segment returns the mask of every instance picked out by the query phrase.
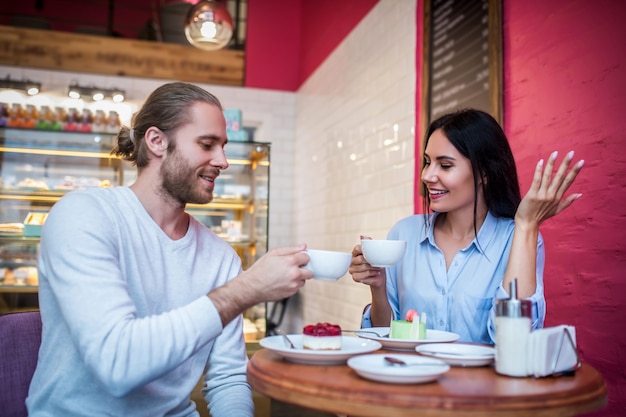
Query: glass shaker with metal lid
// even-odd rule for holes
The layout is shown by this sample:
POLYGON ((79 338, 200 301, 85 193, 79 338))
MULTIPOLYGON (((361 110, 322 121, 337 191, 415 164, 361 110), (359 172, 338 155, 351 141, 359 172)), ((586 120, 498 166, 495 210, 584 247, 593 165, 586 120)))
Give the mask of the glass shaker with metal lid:
POLYGON ((496 301, 496 372, 500 374, 512 376, 528 376, 527 363, 528 342, 531 329, 531 313, 532 303, 528 300, 522 300, 517 298, 517 280, 515 277, 510 284, 510 298, 496 301))

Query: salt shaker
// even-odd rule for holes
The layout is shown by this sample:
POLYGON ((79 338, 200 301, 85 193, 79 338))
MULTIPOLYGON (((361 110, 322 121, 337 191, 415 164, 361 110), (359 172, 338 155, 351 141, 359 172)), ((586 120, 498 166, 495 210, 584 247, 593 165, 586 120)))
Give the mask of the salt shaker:
POLYGON ((510 299, 496 300, 496 372, 500 374, 519 377, 528 375, 527 366, 527 358, 528 342, 531 329, 531 302, 528 300, 521 300, 517 298, 517 279, 513 279, 510 285, 510 299))

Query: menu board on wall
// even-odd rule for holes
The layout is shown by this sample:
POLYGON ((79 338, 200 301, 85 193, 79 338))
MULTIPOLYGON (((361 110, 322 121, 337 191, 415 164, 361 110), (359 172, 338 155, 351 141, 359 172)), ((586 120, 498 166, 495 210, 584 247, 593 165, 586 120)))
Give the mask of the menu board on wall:
POLYGON ((441 115, 463 108, 471 107, 487 111, 502 123, 501 108, 501 0, 429 0, 425 2, 424 65, 424 86, 423 115, 424 127, 441 115))

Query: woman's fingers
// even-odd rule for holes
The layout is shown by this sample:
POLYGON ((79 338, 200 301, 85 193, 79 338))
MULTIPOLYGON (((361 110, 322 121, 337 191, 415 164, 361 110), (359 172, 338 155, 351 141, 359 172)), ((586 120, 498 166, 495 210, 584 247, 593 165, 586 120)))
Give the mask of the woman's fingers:
POLYGON ((559 213, 569 206, 575 201, 581 197, 582 197, 582 193, 578 193, 576 194, 572 194, 568 196, 564 199, 560 201, 555 212, 555 215, 559 213))
POLYGON ((549 185, 548 190, 549 195, 555 195, 559 198, 562 197, 564 190, 561 192, 561 186, 566 176, 567 171, 573 157, 573 151, 570 151, 563 160, 560 165, 556 173, 553 177, 549 185))
MULTIPOLYGON (((548 199, 553 199, 560 202, 568 188, 572 185, 576 177, 584 164, 583 160, 578 161, 570 170, 570 166, 574 156, 574 151, 570 151, 565 157, 550 182, 545 197, 548 199)), ((552 172, 546 166, 546 172, 544 172, 544 178, 552 172)), ((555 155, 555 151, 551 156, 555 155)))
POLYGON ((531 185, 529 192, 529 193, 532 192, 537 193, 541 186, 544 166, 544 160, 542 159, 540 160, 539 160, 536 166, 531 185))
POLYGON ((555 161, 558 155, 558 151, 554 151, 547 160, 545 168, 543 172, 543 175, 541 179, 541 183, 539 189, 542 190, 548 190, 552 181, 551 178, 554 167, 555 161))
POLYGON ((572 162, 574 155, 573 151, 568 152, 559 165, 558 169, 554 172, 555 165, 558 152, 554 151, 546 161, 542 160, 538 162, 533 176, 533 180, 530 188, 519 207, 516 216, 519 219, 525 219, 536 222, 538 224, 555 215, 571 205, 576 200, 581 197, 581 194, 574 194, 564 197, 565 194, 574 181, 584 165, 584 161, 582 159, 572 166, 572 162))
POLYGON ((384 278, 384 274, 376 268, 377 269, 370 269, 357 273, 351 273, 353 281, 363 284, 378 287, 383 284, 384 278))
POLYGON ((554 166, 559 152, 555 151, 549 156, 544 168, 544 159, 540 160, 536 167, 531 188, 540 198, 546 199, 561 198, 574 181, 584 164, 584 160, 581 160, 569 170, 575 152, 570 150, 559 166, 558 170, 553 174, 554 166))
MULTIPOLYGON (((567 190, 573 183, 578 174, 581 170, 584 165, 584 160, 579 160, 571 169, 567 174, 564 179, 561 183, 557 192, 560 197, 564 195, 567 190)), ((571 158, 569 163, 571 163, 571 158)), ((572 157, 573 159, 573 152, 572 157)))
POLYGON ((352 258, 351 263, 349 269, 349 273, 354 274, 354 273, 358 273, 370 270, 372 268, 370 264, 366 262, 363 256, 359 255, 352 258))
POLYGON ((566 191, 573 182, 579 170, 578 164, 574 166, 572 170, 568 171, 574 155, 574 151, 570 151, 563 160, 560 165, 550 184, 548 195, 554 195, 557 199, 561 199, 566 191))

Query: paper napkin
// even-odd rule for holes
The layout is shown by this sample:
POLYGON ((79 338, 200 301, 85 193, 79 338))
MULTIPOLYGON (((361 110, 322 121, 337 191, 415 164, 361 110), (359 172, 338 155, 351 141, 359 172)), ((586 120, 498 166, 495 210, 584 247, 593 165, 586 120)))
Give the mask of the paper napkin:
POLYGON ((561 372, 571 371, 577 369, 579 362, 576 345, 575 327, 567 325, 560 325, 558 326, 535 330, 530 335, 528 343, 528 374, 537 377, 541 377, 550 375, 561 372))

